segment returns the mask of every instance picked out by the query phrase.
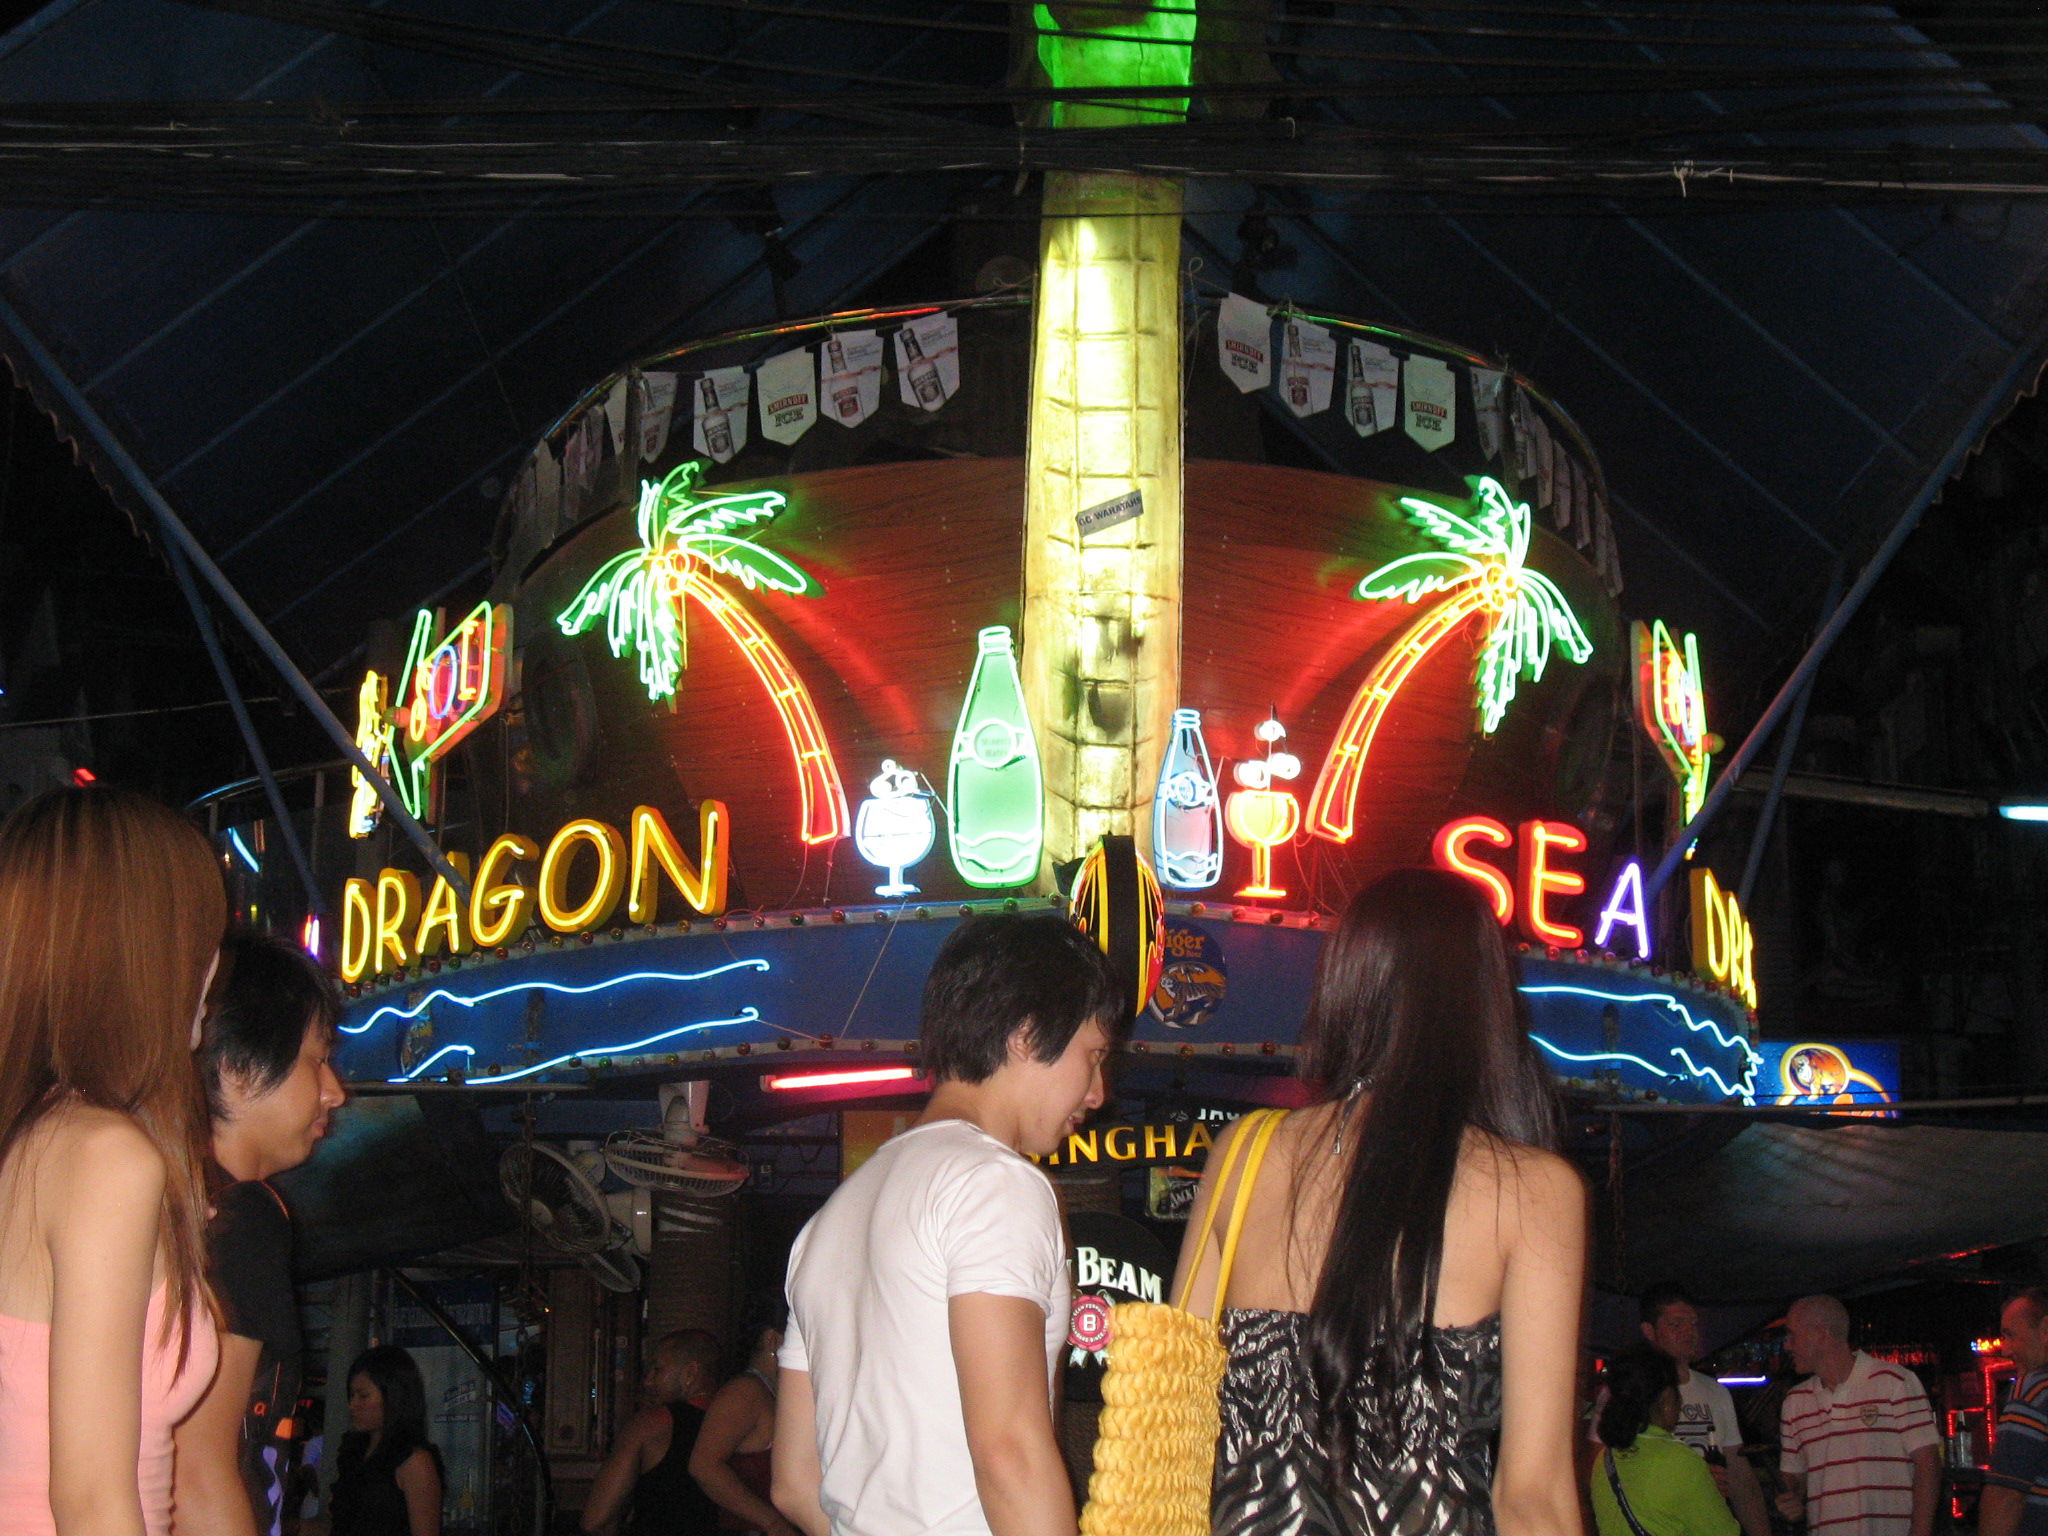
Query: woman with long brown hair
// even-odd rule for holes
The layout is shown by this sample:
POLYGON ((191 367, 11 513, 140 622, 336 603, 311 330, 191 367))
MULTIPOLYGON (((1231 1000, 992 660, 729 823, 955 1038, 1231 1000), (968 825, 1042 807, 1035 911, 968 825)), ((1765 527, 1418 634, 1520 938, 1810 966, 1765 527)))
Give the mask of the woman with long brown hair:
MULTIPOLYGON (((1314 1101, 1280 1121, 1252 1181, 1243 1234, 1224 1299, 1224 1340, 1229 1349, 1213 1500, 1214 1531, 1233 1536, 1579 1536, 1572 1433, 1585 1256, 1585 1195, 1578 1174, 1553 1151, 1557 1115, 1551 1084, 1518 1020, 1511 959, 1488 903, 1468 882, 1436 870, 1402 870, 1356 895, 1326 944, 1302 1037, 1300 1067, 1314 1101)), ((1180 1266, 1195 1273, 1192 1310, 1209 1312, 1220 1256, 1217 1238, 1196 1247, 1208 1204, 1235 1201, 1235 1188, 1213 1188, 1235 1127, 1212 1155, 1180 1266)))
POLYGON ((55 792, 28 802, 0 825, 0 1531, 9 1536, 165 1536, 169 1532, 174 1426, 202 1396, 217 1359, 217 1335, 204 1279, 206 1106, 191 1053, 225 925, 226 903, 218 865, 204 836, 169 808, 136 794, 96 787, 55 792))

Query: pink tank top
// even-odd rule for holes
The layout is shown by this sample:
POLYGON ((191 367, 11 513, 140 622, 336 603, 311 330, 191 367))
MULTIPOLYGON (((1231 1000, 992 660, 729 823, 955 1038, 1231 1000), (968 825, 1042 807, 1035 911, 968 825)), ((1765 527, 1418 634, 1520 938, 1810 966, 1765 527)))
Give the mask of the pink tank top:
MULTIPOLYGON (((49 1326, 0 1314, 0 1536, 54 1536, 55 1528, 49 1505, 48 1363, 49 1326)), ((160 1284, 150 1297, 144 1336, 140 1446, 137 1474, 144 1523, 149 1536, 170 1536, 173 1493, 173 1429, 195 1408, 211 1382, 218 1362, 218 1339, 212 1319, 203 1311, 192 1318, 190 1346, 181 1371, 178 1367, 178 1339, 160 1336, 166 1289, 160 1284)))

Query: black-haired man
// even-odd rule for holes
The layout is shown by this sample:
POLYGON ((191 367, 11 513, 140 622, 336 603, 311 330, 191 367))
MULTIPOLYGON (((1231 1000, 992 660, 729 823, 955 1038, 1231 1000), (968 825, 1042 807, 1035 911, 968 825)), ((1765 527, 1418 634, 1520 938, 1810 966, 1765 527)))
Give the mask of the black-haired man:
POLYGON ((782 1353, 774 1454, 774 1501, 809 1536, 1075 1536, 1076 1515, 1053 1424, 1050 1395, 1054 1354, 1067 1332, 1071 1302, 1062 1222, 1051 1183, 1027 1158, 1052 1152, 1104 1097, 1102 1064, 1125 1009, 1119 980, 1095 945, 1059 919, 992 916, 965 921, 941 949, 925 988, 919 1052, 935 1088, 919 1122, 879 1150, 837 1191, 799 1237, 789 1267, 790 1321, 782 1353))
POLYGON ((1647 1288, 1640 1300, 1641 1333, 1650 1346, 1674 1361, 1680 1370, 1680 1421, 1672 1433, 1716 1465, 1718 1483, 1747 1536, 1770 1536, 1769 1518, 1754 1467, 1740 1451, 1743 1438, 1730 1392, 1714 1378, 1692 1367, 1704 1353, 1698 1313, 1691 1296, 1679 1285, 1667 1282, 1647 1288))
POLYGON ((177 1431, 175 1526, 180 1536, 275 1536, 281 1533, 301 1369, 301 1340, 293 1282, 290 1214, 266 1180, 307 1160, 345 1096, 330 1063, 338 1001, 331 981, 304 953, 286 941, 256 932, 235 932, 224 942, 213 1008, 205 1023, 198 1063, 211 1110, 213 1158, 226 1183, 214 1196, 215 1216, 209 1230, 209 1277, 225 1318, 219 1369, 207 1396, 177 1431))

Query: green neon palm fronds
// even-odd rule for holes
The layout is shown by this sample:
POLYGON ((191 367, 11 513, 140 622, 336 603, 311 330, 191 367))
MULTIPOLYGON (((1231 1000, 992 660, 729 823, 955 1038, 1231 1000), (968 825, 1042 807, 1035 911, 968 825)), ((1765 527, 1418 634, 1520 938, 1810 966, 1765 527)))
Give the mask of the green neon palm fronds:
POLYGON ((1401 557, 1375 570, 1361 580, 1353 595, 1360 599, 1385 599, 1399 597, 1413 603, 1433 591, 1446 591, 1463 584, 1480 579, 1484 571, 1483 562, 1464 554, 1441 552, 1423 552, 1401 557))

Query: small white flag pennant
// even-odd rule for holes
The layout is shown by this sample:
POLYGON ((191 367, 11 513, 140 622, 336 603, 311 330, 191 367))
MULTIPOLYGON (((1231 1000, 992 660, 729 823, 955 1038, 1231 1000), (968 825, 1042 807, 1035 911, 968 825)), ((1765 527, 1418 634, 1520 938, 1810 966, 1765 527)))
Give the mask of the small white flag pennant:
POLYGON ((1303 417, 1325 411, 1330 405, 1335 371, 1336 345, 1331 333, 1323 327, 1297 319, 1288 319, 1283 326, 1283 354, 1280 385, 1283 397, 1294 416, 1303 417))
POLYGON ((1456 380, 1451 368, 1441 360, 1422 356, 1408 356, 1403 364, 1403 380, 1406 405, 1403 424, 1407 435, 1426 450, 1435 451, 1452 442, 1456 434, 1456 380))
POLYGON ((1265 386, 1271 379, 1271 325, 1265 305, 1231 292, 1222 299, 1218 312, 1219 361, 1223 371, 1241 392, 1247 393, 1265 386))
POLYGON ((1499 459, 1504 439, 1503 387, 1506 375, 1500 370, 1472 368, 1470 375, 1473 387, 1475 411, 1475 425, 1483 457, 1490 461, 1499 459))
POLYGON ((708 371, 693 382, 693 443, 695 450, 721 464, 729 461, 744 448, 747 440, 751 378, 742 366, 708 371))
POLYGON ((900 394, 903 404, 929 412, 938 410, 959 391, 959 347, 957 319, 949 312, 906 321, 895 335, 900 394))
POLYGON ((1350 342, 1347 390, 1347 415, 1359 436, 1369 436, 1392 427, 1396 421, 1399 372, 1399 361, 1385 346, 1362 339, 1355 339, 1350 342))
POLYGON ((821 364, 821 392, 824 414, 844 427, 853 428, 868 420, 879 407, 883 351, 881 335, 875 330, 830 333, 819 349, 821 364))
POLYGON ((763 438, 782 444, 794 444, 814 425, 818 415, 816 371, 812 353, 806 348, 797 348, 763 360, 756 373, 763 438))
POLYGON ((638 457, 643 464, 660 456, 668 440, 677 388, 677 375, 672 372, 648 372, 640 376, 640 401, 638 457))

